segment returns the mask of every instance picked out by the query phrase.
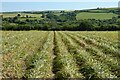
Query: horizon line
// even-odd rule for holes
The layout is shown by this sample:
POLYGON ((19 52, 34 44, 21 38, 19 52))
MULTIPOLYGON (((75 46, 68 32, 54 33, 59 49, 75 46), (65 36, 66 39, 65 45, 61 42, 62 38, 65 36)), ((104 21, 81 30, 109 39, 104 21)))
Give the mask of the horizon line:
POLYGON ((80 9, 51 9, 39 10, 21 10, 9 11, 0 11, 0 13, 5 12, 30 12, 43 11, 69 11, 82 10, 87 10, 100 8, 102 9, 111 8, 120 8, 118 7, 98 7, 94 8, 90 8, 80 9))

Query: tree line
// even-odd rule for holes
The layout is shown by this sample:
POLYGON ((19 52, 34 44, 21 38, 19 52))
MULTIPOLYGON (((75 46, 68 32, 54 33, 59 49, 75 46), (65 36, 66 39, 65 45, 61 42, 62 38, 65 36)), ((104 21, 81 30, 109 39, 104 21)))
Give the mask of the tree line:
POLYGON ((59 12, 62 14, 57 15, 51 12, 49 13, 42 13, 41 19, 40 20, 36 19, 30 20, 29 17, 31 17, 27 15, 23 18, 25 18, 25 20, 21 20, 19 19, 21 15, 19 14, 14 17, 6 18, 4 18, 2 19, 3 23, 1 28, 0 29, 5 30, 61 30, 78 31, 107 31, 105 30, 110 31, 120 30, 120 20, 117 19, 120 17, 113 17, 112 19, 102 20, 89 19, 83 20, 76 20, 76 16, 77 14, 74 10, 73 12, 69 12, 63 13, 65 12, 59 12))

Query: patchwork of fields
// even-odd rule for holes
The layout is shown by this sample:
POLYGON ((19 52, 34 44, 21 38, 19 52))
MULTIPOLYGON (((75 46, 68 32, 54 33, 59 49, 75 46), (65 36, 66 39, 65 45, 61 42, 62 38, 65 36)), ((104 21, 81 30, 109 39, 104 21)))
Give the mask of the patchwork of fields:
POLYGON ((67 31, 20 31, 2 31, 2 35, 3 45, 2 43, 3 48, 2 52, 3 56, 2 60, 3 64, 3 68, 2 72, 4 78, 61 78, 88 78, 86 79, 93 78, 120 78, 120 54, 118 51, 118 32, 90 32, 84 31, 82 32, 76 31, 77 32, 67 31))

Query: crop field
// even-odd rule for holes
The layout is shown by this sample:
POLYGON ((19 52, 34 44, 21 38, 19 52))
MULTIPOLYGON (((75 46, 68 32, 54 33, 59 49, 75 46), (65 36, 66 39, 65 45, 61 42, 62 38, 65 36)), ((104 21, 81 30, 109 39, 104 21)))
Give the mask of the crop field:
POLYGON ((120 54, 118 49, 120 49, 118 46, 118 32, 116 31, 111 31, 107 32, 107 31, 102 32, 98 31, 99 32, 91 31, 81 31, 83 32, 77 31, 48 31, 2 31, 2 58, 0 61, 4 65, 0 66, 2 67, 2 77, 5 78, 59 78, 60 80, 63 78, 67 79, 70 78, 83 78, 95 80, 100 80, 104 78, 120 78, 120 54))
POLYGON ((85 19, 102 19, 100 20, 107 19, 112 19, 112 17, 116 17, 117 15, 118 14, 108 13, 93 13, 84 12, 77 14, 76 18, 78 19, 76 20, 85 19))
POLYGON ((18 15, 19 14, 22 16, 20 17, 25 17, 27 15, 33 17, 39 17, 37 18, 41 17, 41 14, 37 15, 39 14, 35 14, 23 13, 5 13, 7 14, 3 13, 5 14, 0 14, 1 15, 3 15, 3 18, 14 17, 18 15))

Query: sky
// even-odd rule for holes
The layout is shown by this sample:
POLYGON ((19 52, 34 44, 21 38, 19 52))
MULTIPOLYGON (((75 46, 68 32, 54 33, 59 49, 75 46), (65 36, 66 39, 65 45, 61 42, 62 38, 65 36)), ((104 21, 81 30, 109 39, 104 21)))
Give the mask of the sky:
POLYGON ((0 0, 3 2, 118 2, 120 0, 0 0))
POLYGON ((75 10, 90 9, 96 8, 98 7, 103 8, 114 7, 118 7, 118 2, 116 1, 115 0, 110 2, 111 1, 105 2, 97 2, 93 0, 95 2, 90 1, 92 2, 87 2, 91 0, 89 0, 85 2, 80 1, 78 2, 61 2, 63 1, 59 2, 41 2, 43 1, 39 2, 36 1, 32 2, 28 1, 30 2, 15 2, 11 0, 11 2, 4 1, 1 3, 0 4, 2 4, 2 10, 1 8, 0 12, 5 12, 20 11, 36 11, 51 10, 75 10))

